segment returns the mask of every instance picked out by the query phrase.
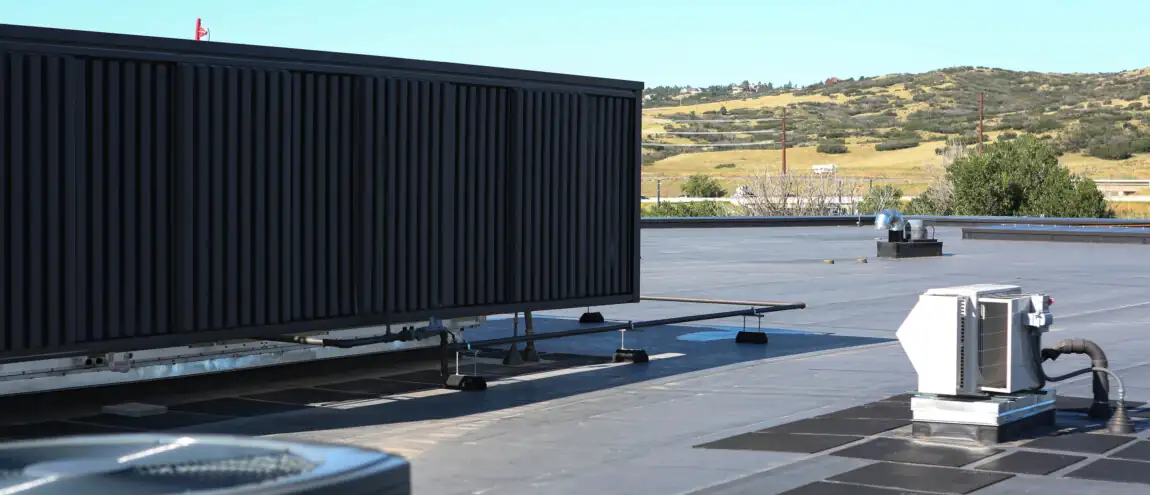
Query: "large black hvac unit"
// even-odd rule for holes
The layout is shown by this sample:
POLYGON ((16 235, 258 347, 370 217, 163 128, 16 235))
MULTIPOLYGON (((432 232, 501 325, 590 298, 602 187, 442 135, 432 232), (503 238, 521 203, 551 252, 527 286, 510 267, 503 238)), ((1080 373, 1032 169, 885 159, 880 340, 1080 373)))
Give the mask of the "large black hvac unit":
POLYGON ((641 83, 356 55, 0 25, 0 358, 149 348, 335 328, 638 301, 641 83))
POLYGON ((161 494, 310 495, 408 495, 412 493, 409 461, 377 451, 345 446, 213 435, 126 434, 105 436, 83 436, 0 443, 0 492, 27 495, 157 495, 161 494))

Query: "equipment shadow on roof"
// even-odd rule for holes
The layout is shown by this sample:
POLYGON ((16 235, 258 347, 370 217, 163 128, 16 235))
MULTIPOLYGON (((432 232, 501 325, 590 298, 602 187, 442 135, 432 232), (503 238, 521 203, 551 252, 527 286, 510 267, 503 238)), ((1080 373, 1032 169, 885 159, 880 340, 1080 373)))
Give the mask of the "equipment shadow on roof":
MULTIPOLYGON (((308 420, 272 417, 183 428, 188 433, 202 429, 217 433, 248 435, 266 435, 449 419, 505 409, 728 365, 774 357, 865 345, 886 340, 860 337, 779 335, 773 337, 769 346, 740 346, 732 342, 683 344, 713 346, 707 354, 696 349, 693 354, 684 354, 679 358, 653 361, 645 364, 622 364, 603 366, 607 359, 603 356, 582 355, 559 348, 546 348, 554 341, 540 341, 538 345, 545 361, 560 358, 554 361, 511 367, 488 363, 461 366, 461 373, 469 373, 478 368, 489 380, 506 380, 480 393, 438 393, 442 377, 435 369, 327 385, 317 384, 304 393, 300 390, 278 393, 285 396, 267 404, 276 405, 282 401, 300 407, 311 399, 337 398, 346 395, 365 400, 308 408, 308 420), (527 373, 576 368, 592 364, 579 372, 545 376, 539 379, 530 379, 527 373), (388 390, 388 384, 410 385, 409 389, 392 396, 379 396, 374 390, 388 390)), ((696 331, 693 327, 670 328, 657 330, 669 334, 662 342, 674 341, 674 333, 696 331)), ((612 352, 618 343, 618 336, 608 335, 599 348, 612 352)), ((265 394, 257 398, 271 401, 273 397, 265 394)), ((176 405, 173 409, 189 410, 176 405)))

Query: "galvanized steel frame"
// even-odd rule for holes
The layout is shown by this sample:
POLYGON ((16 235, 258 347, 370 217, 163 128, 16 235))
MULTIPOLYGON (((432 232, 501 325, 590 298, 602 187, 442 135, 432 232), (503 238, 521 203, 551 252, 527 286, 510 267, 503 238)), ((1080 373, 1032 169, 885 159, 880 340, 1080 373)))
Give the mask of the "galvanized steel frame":
POLYGON ((417 320, 638 302, 642 83, 536 72, 299 50, 0 25, 0 146, 0 227, 0 337, 0 359, 152 348, 417 320))

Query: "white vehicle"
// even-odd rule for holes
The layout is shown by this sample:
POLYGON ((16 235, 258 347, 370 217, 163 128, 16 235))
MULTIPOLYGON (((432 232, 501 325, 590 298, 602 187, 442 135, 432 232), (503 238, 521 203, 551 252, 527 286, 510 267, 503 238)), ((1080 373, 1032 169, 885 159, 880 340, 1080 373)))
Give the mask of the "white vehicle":
POLYGON ((821 164, 812 166, 812 170, 814 174, 819 175, 830 174, 834 174, 837 169, 836 165, 832 164, 821 164))

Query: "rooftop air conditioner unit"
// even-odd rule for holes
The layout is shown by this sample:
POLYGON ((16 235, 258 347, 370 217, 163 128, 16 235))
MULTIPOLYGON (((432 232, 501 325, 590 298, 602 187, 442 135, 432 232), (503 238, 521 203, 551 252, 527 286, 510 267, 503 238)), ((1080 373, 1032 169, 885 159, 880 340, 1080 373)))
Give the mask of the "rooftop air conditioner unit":
POLYGON ((985 284, 933 289, 920 296, 918 303, 895 334, 918 374, 918 393, 923 394, 964 397, 975 397, 993 394, 1009 394, 1043 387, 1039 358, 1042 333, 1047 331, 1053 319, 1049 311, 1050 298, 1041 294, 1027 295, 1017 286, 985 284))
POLYGON ((0 443, 0 494, 72 495, 154 495, 164 494, 207 495, 283 495, 358 494, 411 495, 410 463, 405 459, 378 451, 342 445, 231 436, 191 434, 124 434, 120 435, 67 437, 0 443))

